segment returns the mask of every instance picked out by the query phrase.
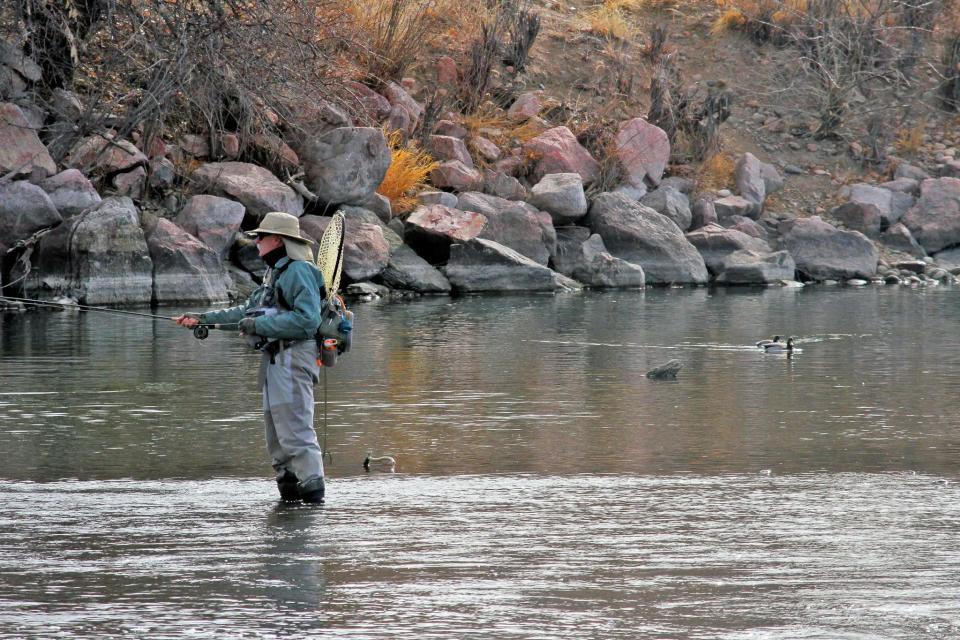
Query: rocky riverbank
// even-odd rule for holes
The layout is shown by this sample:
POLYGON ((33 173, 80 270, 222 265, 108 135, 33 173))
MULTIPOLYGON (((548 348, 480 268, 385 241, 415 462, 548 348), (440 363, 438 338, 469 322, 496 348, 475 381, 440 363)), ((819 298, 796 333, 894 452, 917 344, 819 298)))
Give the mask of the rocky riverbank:
POLYGON ((300 217, 303 233, 318 240, 334 210, 343 210, 347 220, 344 278, 348 290, 367 296, 563 290, 658 285, 773 285, 803 281, 835 281, 905 283, 955 282, 960 269, 960 160, 940 163, 937 176, 903 163, 889 182, 851 185, 842 191, 843 202, 822 216, 804 217, 768 210, 767 200, 791 178, 749 152, 738 158, 734 174, 736 190, 701 190, 689 179, 665 175, 671 147, 663 131, 639 117, 619 123, 611 167, 601 165, 565 126, 554 126, 539 117, 541 96, 535 92, 518 95, 507 114, 538 132, 521 143, 496 144, 500 131, 468 131, 454 111, 437 121, 427 139, 430 153, 440 162, 429 176, 433 190, 419 193, 414 210, 395 216, 389 200, 377 193, 392 160, 384 129, 413 133, 425 118, 425 107, 400 84, 387 83, 380 94, 361 84, 350 87, 365 122, 332 105, 324 105, 322 122, 295 140, 264 136, 254 142, 273 160, 266 166, 240 161, 237 135, 223 131, 155 140, 142 149, 137 131, 124 140, 108 130, 81 138, 57 164, 42 139, 43 132, 72 126, 84 108, 79 96, 60 90, 56 110, 46 110, 31 101, 29 87, 40 79, 38 67, 5 44, 0 61, 0 99, 0 283, 5 294, 47 299, 65 296, 87 304, 216 303, 246 296, 265 270, 243 230, 253 228, 267 211, 284 211, 300 217))

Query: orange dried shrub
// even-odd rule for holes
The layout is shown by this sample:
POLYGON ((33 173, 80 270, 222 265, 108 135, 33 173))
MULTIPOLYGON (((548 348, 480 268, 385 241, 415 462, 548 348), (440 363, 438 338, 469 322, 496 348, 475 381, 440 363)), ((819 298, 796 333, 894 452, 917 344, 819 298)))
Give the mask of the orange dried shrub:
POLYGON ((733 185, 734 180, 735 162, 731 155, 720 152, 708 157, 701 165, 696 177, 697 186, 699 191, 722 189, 733 185))
POLYGON ((922 147, 924 142, 925 130, 925 122, 921 121, 910 127, 903 127, 898 130, 895 142, 895 147, 900 153, 907 154, 916 154, 922 147))
POLYGON ((608 6, 604 4, 586 13, 586 29, 591 33, 603 37, 622 40, 626 40, 635 35, 636 29, 624 14, 621 9, 608 6))
POLYGON ((391 163, 377 192, 390 200, 393 215, 408 213, 416 206, 416 195, 427 187, 427 179, 431 171, 439 165, 430 154, 423 150, 415 142, 404 142, 401 131, 395 131, 386 135, 391 152, 391 163))

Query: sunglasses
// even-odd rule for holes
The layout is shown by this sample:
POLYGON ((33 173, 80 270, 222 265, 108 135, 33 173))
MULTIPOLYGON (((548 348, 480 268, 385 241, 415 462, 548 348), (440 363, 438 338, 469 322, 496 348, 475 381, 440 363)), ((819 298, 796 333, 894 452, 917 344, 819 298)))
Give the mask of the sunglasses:
POLYGON ((273 234, 262 233, 258 233, 255 237, 256 240, 263 240, 263 239, 268 237, 273 234))

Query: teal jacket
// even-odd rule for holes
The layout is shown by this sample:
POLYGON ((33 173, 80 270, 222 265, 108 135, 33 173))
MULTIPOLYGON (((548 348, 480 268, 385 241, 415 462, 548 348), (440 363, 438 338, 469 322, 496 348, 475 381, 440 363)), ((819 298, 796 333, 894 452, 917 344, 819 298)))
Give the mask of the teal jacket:
MULTIPOLYGON (((270 339, 303 340, 313 338, 321 322, 321 301, 320 292, 323 285, 323 277, 315 265, 308 261, 294 260, 284 257, 273 267, 274 275, 268 274, 264 281, 269 282, 271 277, 276 277, 277 299, 288 305, 277 304, 278 313, 274 315, 257 317, 255 321, 257 335, 270 339), (279 277, 274 276, 279 271, 279 277)), ((248 309, 262 305, 261 300, 267 289, 265 284, 257 288, 243 304, 226 309, 202 314, 200 320, 203 324, 230 324, 235 326, 244 316, 248 309)))

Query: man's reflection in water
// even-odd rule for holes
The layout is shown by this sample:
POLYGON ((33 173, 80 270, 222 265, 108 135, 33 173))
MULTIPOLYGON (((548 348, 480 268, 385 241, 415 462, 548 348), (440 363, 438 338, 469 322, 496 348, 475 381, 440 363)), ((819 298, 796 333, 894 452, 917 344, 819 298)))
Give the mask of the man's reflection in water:
POLYGON ((323 508, 299 503, 287 503, 279 502, 270 511, 266 520, 266 548, 263 555, 267 577, 266 593, 280 605, 299 610, 315 610, 325 608, 324 592, 326 585, 324 561, 329 555, 330 542, 324 539, 323 508))

